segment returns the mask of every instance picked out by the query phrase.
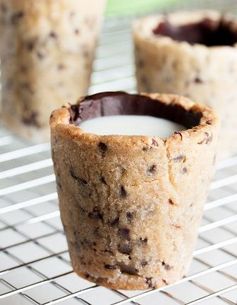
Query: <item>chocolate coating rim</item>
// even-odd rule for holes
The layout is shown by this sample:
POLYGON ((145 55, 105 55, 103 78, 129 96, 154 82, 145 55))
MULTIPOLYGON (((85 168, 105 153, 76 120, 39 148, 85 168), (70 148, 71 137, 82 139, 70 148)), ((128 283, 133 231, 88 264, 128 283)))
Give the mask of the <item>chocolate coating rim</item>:
MULTIPOLYGON (((175 40, 168 36, 156 35, 153 32, 153 31, 159 23, 167 19, 167 15, 163 14, 157 14, 140 18, 136 20, 133 24, 133 35, 134 41, 139 40, 143 41, 145 38, 149 46, 149 43, 155 46, 171 46, 180 47, 180 51, 183 48, 187 49, 190 48, 190 52, 194 48, 202 49, 209 53, 210 52, 223 52, 223 48, 226 52, 236 53, 237 42, 233 45, 207 46, 203 44, 197 43, 189 43, 185 41, 181 41, 175 40)), ((201 10, 190 11, 186 10, 178 11, 168 14, 169 19, 176 20, 181 24, 192 23, 193 19, 199 21, 205 19, 217 20, 221 18, 221 13, 214 9, 199 9, 201 10)), ((231 21, 237 32, 237 18, 231 14, 227 13, 225 15, 226 20, 231 21)))
POLYGON ((104 116, 117 115, 144 115, 167 119, 182 125, 187 128, 191 128, 196 126, 199 124, 202 114, 196 110, 196 112, 191 109, 187 111, 179 105, 170 103, 169 106, 158 99, 154 100, 148 96, 136 94, 130 94, 120 91, 122 92, 107 92, 99 93, 86 97, 80 101, 80 103, 73 105, 69 108, 70 114, 70 123, 80 127, 80 123, 86 120, 104 116))
MULTIPOLYGON (((136 98, 148 99, 153 103, 158 103, 164 105, 165 109, 172 109, 171 114, 175 108, 181 110, 185 113, 194 113, 196 118, 198 117, 199 122, 195 125, 191 124, 183 131, 176 133, 167 138, 172 138, 182 134, 197 135, 198 131, 203 132, 219 124, 219 120, 214 111, 213 111, 206 105, 195 103, 184 97, 171 94, 149 94, 143 93, 134 95, 123 92, 102 92, 94 95, 81 98, 76 105, 67 104, 61 108, 57 109, 51 114, 50 121, 51 130, 52 132, 56 129, 60 131, 71 138, 75 138, 82 137, 89 140, 93 138, 96 139, 107 139, 112 138, 115 140, 122 141, 122 139, 134 141, 139 138, 144 140, 154 138, 164 140, 160 137, 142 136, 133 136, 125 135, 127 136, 111 135, 98 135, 84 132, 79 126, 74 124, 76 118, 71 116, 75 114, 75 108, 72 112, 72 107, 79 107, 79 104, 90 108, 91 98, 95 100, 107 97, 116 97, 120 96, 124 97, 131 96, 136 98)), ((175 121, 184 125, 180 120, 175 121)), ((93 118, 91 117, 86 117, 85 119, 93 118)), ((162 117, 170 119, 164 116, 162 117)))
POLYGON ((237 22, 233 20, 228 20, 224 15, 216 20, 212 19, 213 18, 203 16, 203 18, 198 21, 194 22, 188 22, 182 25, 175 25, 170 21, 168 17, 163 20, 158 22, 157 26, 152 30, 153 34, 168 37, 179 42, 186 42, 192 45, 195 44, 200 44, 209 47, 234 46, 237 42, 237 22))

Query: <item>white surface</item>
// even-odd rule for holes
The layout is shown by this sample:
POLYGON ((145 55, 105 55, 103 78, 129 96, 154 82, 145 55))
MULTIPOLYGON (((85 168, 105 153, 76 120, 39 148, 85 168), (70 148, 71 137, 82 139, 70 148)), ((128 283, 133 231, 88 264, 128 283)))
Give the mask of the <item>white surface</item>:
POLYGON ((185 129, 184 127, 178 124, 168 120, 162 118, 158 118, 150 116, 138 115, 116 115, 112 116, 108 116, 100 117, 88 120, 81 123, 80 127, 83 131, 99 135, 135 135, 154 136, 158 136, 164 138, 168 137, 174 133, 175 131, 179 131, 185 129))

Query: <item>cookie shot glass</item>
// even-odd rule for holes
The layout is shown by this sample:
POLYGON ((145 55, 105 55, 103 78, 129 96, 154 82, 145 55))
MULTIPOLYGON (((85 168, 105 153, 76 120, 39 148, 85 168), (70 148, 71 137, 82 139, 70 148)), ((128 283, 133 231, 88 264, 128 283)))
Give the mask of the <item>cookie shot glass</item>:
POLYGON ((186 98, 173 95, 148 94, 134 95, 121 92, 105 92, 83 98, 75 105, 68 104, 52 113, 50 120, 52 153, 57 184, 61 217, 67 239, 71 259, 74 271, 82 277, 96 283, 115 289, 148 289, 170 284, 182 278, 187 272, 190 264, 209 184, 213 173, 218 131, 218 120, 214 112, 206 106, 194 103, 186 98))
POLYGON ((237 76, 237 18, 227 15, 222 15, 215 11, 195 11, 191 12, 177 12, 167 15, 149 16, 141 19, 135 22, 133 29, 137 84, 138 91, 145 92, 159 92, 163 93, 168 92, 186 96, 197 102, 201 101, 215 109, 219 115, 222 121, 222 131, 220 135, 220 141, 218 157, 221 159, 229 157, 237 153, 237 132, 236 134, 237 122, 235 112, 237 108, 237 92, 236 88, 237 76))
POLYGON ((0 0, 1 41, 0 46, 2 87, 2 107, 1 120, 5 126, 17 134, 35 142, 41 142, 49 139, 48 117, 53 110, 59 107, 68 100, 76 102, 78 97, 87 94, 98 35, 100 31, 105 0, 0 0))

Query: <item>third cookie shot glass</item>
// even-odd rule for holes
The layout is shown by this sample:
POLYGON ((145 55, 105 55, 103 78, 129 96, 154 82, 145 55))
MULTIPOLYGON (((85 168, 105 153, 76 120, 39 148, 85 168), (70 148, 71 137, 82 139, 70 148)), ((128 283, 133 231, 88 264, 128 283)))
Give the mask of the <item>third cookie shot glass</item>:
POLYGON ((237 153, 237 131, 236 133, 237 123, 236 117, 234 109, 237 107, 237 92, 236 88, 237 78, 237 18, 229 16, 224 16, 217 12, 213 11, 195 11, 191 12, 178 12, 167 15, 149 16, 135 22, 133 30, 134 36, 137 83, 138 91, 145 92, 168 92, 186 96, 198 102, 202 102, 214 108, 219 114, 222 121, 222 131, 220 135, 219 158, 226 158, 237 153))
POLYGON ((115 289, 142 289, 155 288, 170 284, 180 279, 186 274, 190 264, 197 237, 197 233, 214 165, 218 128, 218 120, 214 112, 206 106, 194 103, 186 98, 173 95, 148 94, 134 95, 121 92, 105 92, 81 99, 77 105, 67 105, 53 112, 50 119, 52 152, 56 177, 61 217, 68 243, 70 255, 74 271, 79 275, 93 282, 115 289))
POLYGON ((106 0, 0 0, 1 36, 1 53, 2 103, 1 119, 5 126, 19 135, 36 142, 44 141, 49 138, 48 117, 55 108, 59 107, 68 100, 76 102, 78 97, 87 94, 96 44, 101 25, 103 12, 106 0))

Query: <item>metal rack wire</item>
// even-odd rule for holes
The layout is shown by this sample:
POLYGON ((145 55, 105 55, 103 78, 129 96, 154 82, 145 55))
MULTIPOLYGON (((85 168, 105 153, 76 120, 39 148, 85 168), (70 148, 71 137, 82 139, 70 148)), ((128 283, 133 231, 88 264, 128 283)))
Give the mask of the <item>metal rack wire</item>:
MULTIPOLYGON (((216 176, 212 184, 205 210, 203 221, 199 231, 199 238, 190 272, 187 276, 179 282, 161 289, 146 291, 122 291, 110 290, 93 284, 76 276, 71 269, 67 248, 59 215, 49 144, 30 145, 16 138, 1 127, 0 132, 0 299, 0 305, 58 304, 69 305, 79 304, 96 305, 135 304, 148 305, 205 304, 212 305, 237 304, 237 156, 218 164, 216 176)), ((134 92, 135 85, 132 61, 132 45, 130 37, 130 19, 125 18, 118 21, 112 20, 106 22, 95 65, 95 71, 93 75, 93 82, 90 92, 121 89, 134 92)))

